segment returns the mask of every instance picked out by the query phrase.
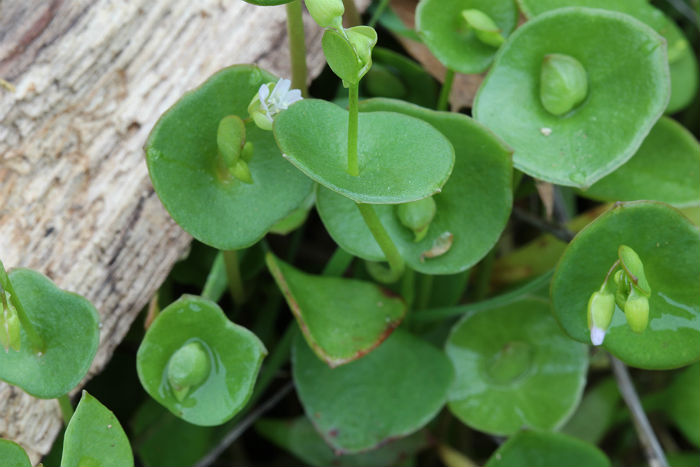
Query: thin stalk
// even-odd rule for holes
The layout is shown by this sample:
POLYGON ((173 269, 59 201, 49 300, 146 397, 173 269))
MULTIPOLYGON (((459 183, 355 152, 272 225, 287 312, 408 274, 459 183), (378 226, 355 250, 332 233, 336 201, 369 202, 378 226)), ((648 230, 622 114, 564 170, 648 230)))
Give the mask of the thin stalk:
POLYGON ((635 429, 643 447, 650 467, 668 467, 668 462, 659 442, 645 413, 626 366, 614 356, 610 355, 611 363, 614 375, 623 398, 630 411, 634 423, 635 429))
POLYGON ((473 297, 475 301, 480 301, 484 299, 488 293, 492 271, 495 259, 496 247, 493 247, 489 252, 481 261, 476 272, 473 297))
POLYGON ((343 275, 355 257, 341 248, 339 246, 324 267, 322 274, 323 276, 332 277, 338 277, 343 275))
POLYGON ((420 274, 418 281, 418 289, 416 302, 415 307, 416 310, 423 310, 427 308, 432 292, 433 280, 433 276, 429 274, 420 274))
POLYGON ((362 24, 361 18, 355 5, 354 0, 343 0, 344 7, 345 11, 344 17, 346 20, 346 26, 351 27, 358 26, 362 24))
POLYGON ((300 89, 303 97, 308 97, 308 90, 306 82, 307 78, 306 52, 304 28, 302 14, 301 0, 295 0, 286 4, 287 22, 287 28, 289 39, 290 55, 292 75, 291 84, 292 88, 300 89))
POLYGON ((220 251, 216 256, 201 293, 201 296, 217 303, 221 298, 227 287, 227 278, 226 267, 223 255, 220 251))
POLYGON ((404 271, 405 267, 405 263, 392 239, 390 237, 383 226, 372 205, 368 204, 357 204, 364 221, 386 257, 391 270, 387 272, 381 280, 388 282, 394 282, 400 278, 404 271))
POLYGON ((368 26, 373 27, 375 26, 381 16, 388 6, 390 0, 380 0, 378 5, 373 13, 371 18, 367 24, 368 26))
POLYGON ((235 305, 239 307, 245 302, 245 292, 243 286, 238 257, 236 250, 228 250, 223 252, 224 259, 229 287, 230 292, 235 305))
POLYGON ((57 398, 57 399, 65 425, 67 426, 71 419, 73 415, 74 411, 73 407, 68 395, 63 395, 57 398))
POLYGON ((5 295, 6 290, 10 295, 10 299, 16 311, 22 327, 28 339, 32 349, 37 354, 43 354, 46 348, 45 343, 41 337, 26 313, 16 293, 2 262, 0 262, 0 298, 2 301, 2 307, 7 306, 5 295))
POLYGON ((359 119, 358 104, 359 84, 350 85, 349 92, 348 137, 347 164, 347 171, 351 176, 359 176, 358 147, 358 121, 359 119))
POLYGON ((440 93, 438 101, 437 110, 442 111, 448 110, 449 99, 454 78, 455 73, 453 69, 447 68, 444 78, 443 84, 440 93))

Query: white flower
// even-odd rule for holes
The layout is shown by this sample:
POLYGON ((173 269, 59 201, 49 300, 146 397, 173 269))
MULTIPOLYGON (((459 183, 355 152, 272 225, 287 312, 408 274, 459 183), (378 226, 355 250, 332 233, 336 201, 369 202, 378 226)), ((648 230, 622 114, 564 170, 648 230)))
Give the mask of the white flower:
POLYGON ((605 338, 606 330, 593 325, 590 331, 592 344, 595 346, 598 346, 602 344, 605 338))
POLYGON ((291 85, 290 80, 280 78, 276 84, 268 83, 261 85, 256 95, 251 102, 248 109, 256 124, 261 128, 267 130, 271 130, 274 117, 279 113, 287 108, 292 104, 302 99, 301 91, 297 89, 290 89, 291 85))

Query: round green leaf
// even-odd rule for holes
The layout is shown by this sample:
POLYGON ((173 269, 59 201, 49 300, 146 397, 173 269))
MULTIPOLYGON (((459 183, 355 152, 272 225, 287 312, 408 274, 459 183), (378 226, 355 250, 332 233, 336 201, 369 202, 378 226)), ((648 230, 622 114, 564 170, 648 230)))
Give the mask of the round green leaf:
POLYGON ((461 13, 466 10, 477 10, 487 15, 500 29, 500 34, 506 38, 517 25, 518 10, 513 0, 421 0, 416 10, 416 28, 424 42, 437 59, 448 68, 463 73, 481 73, 491 65, 498 48, 479 39, 475 31, 467 26, 467 22, 461 13))
POLYGON ((89 369, 99 344, 99 316, 93 305, 87 300, 79 295, 61 290, 47 278, 38 272, 26 269, 14 269, 9 274, 9 279, 27 315, 45 344, 45 351, 40 355, 34 352, 25 332, 21 329, 21 342, 19 351, 0 351, 0 379, 17 386, 33 396, 46 399, 58 397, 67 393, 81 381, 89 369))
POLYGON ((667 369, 683 366, 699 359, 700 353, 697 343, 700 338, 700 264, 697 260, 700 255, 700 240, 697 228, 678 211, 662 203, 648 202, 619 203, 598 218, 578 234, 566 249, 560 260, 552 283, 551 294, 554 314, 566 332, 575 339, 586 343, 590 342, 586 313, 588 299, 594 291, 599 289, 608 271, 617 258, 620 245, 627 245, 637 253, 644 265, 644 271, 651 290, 649 301, 649 321, 647 329, 641 333, 634 333, 627 323, 623 311, 617 306, 603 344, 610 352, 630 366, 648 369, 667 369))
POLYGON ((700 381, 700 364, 697 363, 685 369, 675 377, 672 383, 665 392, 664 404, 663 407, 668 416, 683 434, 687 440, 700 449, 700 426, 697 422, 700 417, 700 386, 697 381, 700 381))
POLYGON ((287 158, 300 170, 319 183, 359 203, 382 204, 401 203, 425 198, 439 191, 451 174, 454 162, 454 151, 450 143, 442 134, 426 123, 415 118, 394 113, 380 112, 359 115, 359 157, 360 175, 355 177, 347 173, 347 138, 348 112, 336 105, 322 100, 306 99, 292 105, 275 119, 273 130, 279 146, 287 158))
POLYGON ((10 440, 0 439, 0 458, 2 461, 3 465, 15 467, 32 467, 32 464, 23 448, 18 444, 10 440))
POLYGON ((681 125, 668 117, 662 117, 653 128, 633 158, 618 169, 597 182, 587 190, 581 193, 584 196, 605 201, 653 200, 665 202, 677 206, 700 205, 700 187, 697 181, 700 177, 700 145, 691 133, 681 125))
POLYGON ((316 354, 332 368, 352 361, 364 356, 384 341, 401 322, 406 312, 406 304, 400 297, 371 283, 352 279, 316 276, 303 273, 269 253, 266 258, 268 267, 297 321, 307 342, 316 354))
POLYGON ((555 467, 570 466, 607 467, 611 465, 610 461, 602 451, 593 445, 563 434, 546 432, 530 431, 520 431, 499 447, 487 462, 486 467, 555 467))
POLYGON ((449 410, 466 424, 480 431, 502 435, 510 435, 525 427, 540 429, 556 429, 571 415, 579 401, 585 384, 588 362, 586 346, 574 342, 562 332, 550 314, 548 301, 535 298, 526 298, 509 305, 468 314, 454 326, 446 344, 446 352, 455 367, 456 375, 449 397, 449 410))
POLYGON ((61 467, 99 466, 104 467, 127 467, 135 465, 130 443, 123 429, 114 414, 96 399, 84 390, 81 399, 66 429, 64 440, 61 467))
POLYGON ((248 105, 262 84, 278 80, 272 74, 253 66, 242 65, 227 68, 215 74, 199 87, 184 96, 164 114, 153 129, 146 145, 147 163, 154 188, 173 219, 190 234, 202 242, 219 249, 228 250, 244 248, 258 241, 276 223, 296 209, 312 191, 313 183, 282 158, 270 132, 259 129, 254 123, 248 122, 245 127, 246 141, 252 143, 254 153, 248 165, 254 183, 245 183, 232 177, 218 155, 217 132, 219 123, 225 116, 236 115, 242 119, 248 118, 248 105))
POLYGON ((597 9, 565 8, 542 14, 520 27, 500 50, 475 99, 473 116, 491 129, 515 150, 513 160, 515 167, 536 178, 563 185, 582 187, 589 186, 628 160, 637 150, 653 125, 663 113, 669 94, 669 74, 663 38, 649 27, 626 15, 597 9), (588 94, 586 100, 569 113, 560 117, 550 114, 542 105, 539 93, 539 79, 543 58, 554 53, 571 56, 583 65, 588 77, 588 94))
POLYGON ((650 26, 666 39, 668 45, 670 66, 671 88, 671 95, 666 112, 673 113, 687 106, 691 102, 697 91, 698 85, 698 64, 691 45, 674 21, 669 18, 661 11, 653 6, 646 0, 517 0, 524 14, 529 18, 554 9, 568 7, 583 7, 598 8, 627 14, 650 26))
POLYGON ((452 370, 448 360, 440 350, 405 331, 398 329, 381 345, 364 358, 332 370, 317 358, 301 336, 297 333, 292 352, 293 375, 298 394, 307 416, 324 439, 338 454, 355 453, 373 448, 391 439, 415 432, 431 420, 444 405, 448 387, 452 379, 452 370))
POLYGON ((437 101, 438 91, 435 79, 418 64, 410 59, 389 49, 379 47, 375 47, 372 54, 374 63, 373 67, 362 81, 364 88, 371 97, 389 97, 398 98, 425 107, 434 107, 437 101), (375 70, 382 70, 399 80, 400 87, 386 82, 384 86, 373 85, 373 79, 376 79, 375 70))
POLYGON ((140 380, 146 391, 156 400, 177 416, 193 424, 207 426, 222 424, 242 409, 250 397, 262 361, 267 352, 258 338, 248 330, 229 321, 216 303, 199 297, 185 295, 161 312, 158 317, 149 328, 139 348, 137 355, 137 369, 140 380), (193 388, 182 401, 178 400, 168 382, 167 369, 171 357, 178 349, 192 342, 197 342, 207 351, 211 370, 206 380, 200 385, 193 388))
MULTIPOLYGON (((441 192, 433 197, 438 208, 424 239, 414 243, 414 233, 399 222, 396 206, 388 205, 374 207, 384 226, 411 269, 430 274, 451 274, 468 269, 486 254, 498 239, 506 224, 512 204, 512 169, 509 150, 483 126, 468 117, 459 114, 433 111, 399 101, 384 99, 372 99, 360 103, 362 112, 388 111, 402 113, 421 119, 442 132, 456 149, 454 170, 441 192), (446 231, 453 235, 452 246, 445 254, 432 258, 421 258, 446 231)), ((349 200, 320 186, 317 191, 317 209, 326 228, 337 243, 352 254, 368 260, 384 260, 384 255, 363 220, 356 206, 349 200)))

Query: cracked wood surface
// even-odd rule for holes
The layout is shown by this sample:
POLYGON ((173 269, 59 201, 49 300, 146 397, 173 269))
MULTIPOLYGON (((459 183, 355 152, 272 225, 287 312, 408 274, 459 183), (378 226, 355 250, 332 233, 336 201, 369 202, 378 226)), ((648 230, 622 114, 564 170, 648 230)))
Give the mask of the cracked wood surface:
MULTIPOLYGON (((164 279, 175 261, 185 252, 191 239, 171 220, 155 194, 147 174, 142 147, 154 121, 186 91, 201 83, 219 68, 236 63, 254 63, 281 76, 289 76, 284 6, 258 7, 235 0, 0 0, 0 77, 16 87, 14 93, 0 87, 0 256, 7 267, 31 267, 49 276, 59 287, 81 294, 94 303, 101 315, 100 348, 86 379, 102 370, 138 313, 164 279)), ((0 436, 21 443, 35 464, 50 448, 62 424, 56 401, 34 399, 16 388, 0 382, 0 436)), ((316 76, 325 64, 320 48, 320 31, 306 15, 309 74, 316 76)), ((358 6, 366 6, 370 0, 360 0, 358 6)))

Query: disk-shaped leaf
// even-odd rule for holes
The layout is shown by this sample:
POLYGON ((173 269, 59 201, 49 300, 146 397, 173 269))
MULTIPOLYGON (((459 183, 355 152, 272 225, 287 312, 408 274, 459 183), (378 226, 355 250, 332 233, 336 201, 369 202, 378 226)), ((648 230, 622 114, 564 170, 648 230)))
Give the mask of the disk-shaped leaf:
POLYGON ((421 106, 432 107, 436 105, 438 90, 435 79, 423 68, 412 60, 389 49, 379 47, 375 47, 372 53, 374 65, 362 82, 364 88, 371 97, 389 97, 398 98, 421 106), (400 86, 393 85, 385 80, 383 86, 374 84, 379 78, 374 70, 381 70, 394 76, 399 82, 400 86))
POLYGON ((19 352, 12 350, 8 352, 0 351, 0 379, 17 386, 35 397, 48 399, 58 397, 67 393, 81 381, 87 372, 96 353, 99 342, 99 320, 98 313, 90 302, 79 295, 61 290, 47 278, 38 272, 26 269, 15 269, 8 274, 17 298, 45 344, 44 352, 40 355, 35 353, 24 329, 21 330, 21 343, 19 352))
POLYGON ((347 142, 348 112, 336 105, 322 100, 307 99, 296 103, 276 117, 273 130, 279 146, 290 161, 309 177, 328 188, 361 203, 383 204, 402 203, 427 197, 440 190, 450 175, 454 162, 454 151, 448 140, 439 132, 423 121, 404 115, 386 112, 359 115, 359 143, 358 152, 360 172, 359 176, 353 176, 347 173, 347 142))
POLYGON ((407 437, 392 440, 376 449, 363 453, 344 455, 335 455, 333 451, 321 438, 308 418, 304 417, 294 419, 263 419, 256 423, 255 428, 266 438, 282 448, 294 454, 297 458, 310 465, 320 467, 339 465, 350 467, 384 467, 398 464, 403 466, 406 459, 423 449, 429 444, 429 436, 425 429, 407 437))
POLYGON ((81 399, 66 429, 64 440, 61 467, 99 466, 104 467, 127 467, 135 465, 129 440, 119 422, 113 413, 96 399, 84 390, 81 399))
POLYGON ((219 306, 208 300, 194 296, 185 295, 164 309, 149 328, 139 348, 137 355, 137 369, 140 380, 146 391, 157 401, 177 416, 193 424, 207 426, 222 424, 242 409, 250 397, 262 361, 267 352, 260 340, 250 331, 229 321, 219 306), (177 398, 168 381, 167 368, 173 354, 184 346, 196 341, 206 351, 210 370, 205 380, 194 388, 181 401, 177 398))
POLYGON ((26 453, 22 447, 16 443, 10 440, 0 439, 0 458, 2 461, 3 465, 15 467, 32 467, 32 464, 26 453))
POLYGON ((635 155, 621 167, 599 181, 581 194, 587 197, 608 201, 657 200, 678 206, 695 205, 700 204, 700 186, 697 182, 700 177, 700 146, 692 134, 680 124, 667 117, 662 117, 653 128, 635 155))
POLYGON ((326 362, 331 368, 350 362, 366 355, 387 338, 400 323, 406 312, 406 304, 399 296, 372 283, 353 279, 317 276, 303 273, 269 253, 266 258, 268 267, 297 321, 307 342, 319 358, 326 362))
POLYGON ((490 128, 515 150, 513 160, 515 167, 534 177, 562 185, 588 187, 624 163, 634 154, 653 125, 664 111, 670 91, 668 68, 663 38, 649 27, 626 15, 597 9, 565 8, 542 14, 519 28, 499 52, 475 99, 474 108, 475 118, 490 128), (587 74, 588 92, 586 99, 571 111, 561 117, 550 114, 543 106, 540 99, 540 74, 543 58, 551 54, 568 55, 581 63, 587 74))
MULTIPOLYGON (((402 225, 396 214, 396 206, 387 205, 374 207, 382 223, 410 267, 420 272, 432 274, 450 274, 466 270, 484 256, 497 241, 506 224, 512 204, 512 169, 509 150, 483 126, 468 117, 459 114, 433 111, 399 101, 384 99, 371 99, 360 103, 362 112, 389 111, 403 113, 423 120, 442 132, 456 149, 454 171, 440 193, 434 196, 437 210, 424 239, 415 243, 413 232, 402 225), (440 236, 447 232, 453 235, 451 248, 444 254, 433 258, 423 258, 424 253, 431 249, 440 236)), ((317 208, 326 228, 337 243, 352 254, 368 260, 383 260, 384 256, 355 205, 349 200, 319 186, 317 193, 317 208)))
POLYGON ((602 451, 593 445, 563 434, 558 433, 531 431, 520 431, 499 447, 487 462, 486 467, 559 467, 566 466, 607 467, 611 465, 610 461, 602 451))
POLYGON ((473 29, 469 27, 462 14, 463 10, 478 10, 488 15, 491 19, 500 29, 500 34, 506 38, 513 30, 517 24, 518 10, 514 0, 420 0, 416 12, 416 28, 424 42, 439 61, 448 68, 463 73, 471 74, 484 72, 491 64, 498 48, 483 42, 477 37, 473 29))
POLYGON ((332 370, 317 358, 299 333, 295 340, 292 357, 294 379, 299 397, 307 415, 320 434, 336 453, 355 453, 374 448, 388 440, 415 432, 433 418, 444 405, 448 387, 452 380, 452 370, 449 362, 441 351, 407 332, 399 329, 394 332, 384 343, 364 358, 332 370))
POLYGON ((560 426, 572 413, 579 401, 585 384, 588 362, 586 346, 573 342, 562 332, 550 314, 548 301, 536 298, 529 298, 501 307, 468 314, 455 325, 446 344, 446 351, 456 370, 456 377, 449 396, 449 409, 466 424, 480 431, 509 436, 524 427, 539 429, 554 429, 560 426))
POLYGON ((184 96, 162 116, 150 134, 146 147, 148 168, 155 190, 171 216, 183 229, 202 242, 219 249, 230 250, 246 247, 256 242, 277 222, 296 209, 311 192, 313 183, 286 161, 282 157, 270 132, 261 130, 251 121, 245 125, 246 141, 252 143, 254 153, 248 165, 253 179, 252 185, 233 178, 220 160, 217 144, 217 131, 220 120, 229 115, 236 115, 243 119, 248 117, 247 106, 262 84, 278 80, 275 76, 254 66, 242 65, 228 68, 216 73, 198 88, 184 96))
POLYGON ((696 423, 700 416, 700 385, 697 384, 700 379, 700 364, 696 363, 685 369, 675 377, 672 383, 665 392, 664 405, 664 409, 669 417, 688 441, 700 448, 700 425, 696 423))
POLYGON ((641 259, 651 291, 649 299, 649 321, 647 329, 641 333, 634 333, 627 324, 623 311, 616 306, 611 325, 605 337, 603 346, 630 366, 648 369, 669 369, 689 364, 700 358, 700 349, 696 344, 700 338, 700 264, 697 260, 700 255, 700 240, 697 228, 678 211, 662 203, 648 202, 620 203, 599 217, 577 235, 569 245, 560 259, 552 284, 551 293, 554 314, 566 332, 575 339, 586 343, 590 342, 590 333, 587 324, 587 304, 592 293, 599 289, 609 269, 617 259, 619 246, 626 245, 633 249, 641 259))
POLYGON ((666 39, 670 65, 671 87, 671 96, 666 111, 668 113, 676 112, 689 104, 697 91, 698 83, 698 65, 692 47, 676 23, 646 0, 517 0, 524 14, 529 18, 554 9, 568 7, 583 7, 598 8, 623 13, 629 15, 653 28, 666 39))

